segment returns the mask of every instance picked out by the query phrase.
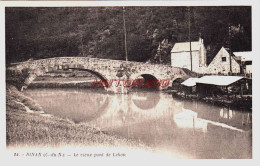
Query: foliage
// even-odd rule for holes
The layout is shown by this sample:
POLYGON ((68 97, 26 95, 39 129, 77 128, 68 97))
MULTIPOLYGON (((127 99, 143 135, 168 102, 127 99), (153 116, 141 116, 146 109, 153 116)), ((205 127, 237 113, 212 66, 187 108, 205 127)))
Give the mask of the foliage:
MULTIPOLYGON (((35 59, 62 56, 86 56, 102 58, 121 59, 125 59, 123 20, 123 11, 122 7, 77 7, 53 8, 47 7, 43 8, 37 7, 24 8, 20 7, 10 8, 6 8, 6 55, 7 63, 26 60, 31 58, 35 59)), ((128 59, 134 61, 150 61, 158 64, 157 50, 159 45, 163 40, 168 40, 168 45, 163 49, 162 63, 170 63, 170 50, 174 43, 187 41, 189 40, 188 25, 188 7, 126 7, 125 16, 126 20, 127 38, 128 59)), ((191 40, 198 40, 200 33, 203 38, 208 52, 209 60, 211 60, 222 46, 229 47, 229 41, 231 41, 231 47, 233 51, 251 50, 251 7, 190 7, 191 21, 191 40), (229 26, 233 26, 231 38, 229 38, 229 26), (242 30, 236 30, 239 25, 242 30)))
POLYGON ((6 70, 6 83, 14 86, 19 89, 21 89, 25 82, 26 78, 28 78, 29 74, 29 70, 30 69, 26 68, 21 71, 20 70, 16 70, 10 69, 6 70))

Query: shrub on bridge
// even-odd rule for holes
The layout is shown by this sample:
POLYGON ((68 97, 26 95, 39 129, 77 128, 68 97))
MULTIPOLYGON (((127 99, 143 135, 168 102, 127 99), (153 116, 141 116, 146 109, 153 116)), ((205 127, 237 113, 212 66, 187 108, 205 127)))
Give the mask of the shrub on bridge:
POLYGON ((8 69, 6 71, 6 82, 7 84, 15 86, 17 89, 21 89, 25 82, 26 78, 28 78, 29 74, 29 70, 30 69, 26 68, 22 70, 8 69))

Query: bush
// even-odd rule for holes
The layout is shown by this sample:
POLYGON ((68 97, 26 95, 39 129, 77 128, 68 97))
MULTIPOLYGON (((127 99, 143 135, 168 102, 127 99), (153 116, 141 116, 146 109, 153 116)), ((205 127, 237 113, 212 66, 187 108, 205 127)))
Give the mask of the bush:
POLYGON ((25 82, 26 78, 30 77, 29 76, 29 70, 30 69, 26 68, 24 69, 20 71, 21 70, 7 69, 6 72, 6 83, 14 86, 19 89, 21 89, 25 82))

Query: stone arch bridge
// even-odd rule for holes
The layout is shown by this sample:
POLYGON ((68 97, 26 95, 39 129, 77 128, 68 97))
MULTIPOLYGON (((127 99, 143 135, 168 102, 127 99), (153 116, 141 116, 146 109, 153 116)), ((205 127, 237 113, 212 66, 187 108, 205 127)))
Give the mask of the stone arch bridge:
MULTIPOLYGON (((94 58, 82 57, 54 57, 56 58, 51 58, 35 60, 30 60, 13 64, 10 68, 17 70, 29 69, 29 76, 25 79, 25 84, 22 89, 27 87, 37 76, 41 76, 53 69, 67 70, 70 69, 79 70, 83 70, 87 71, 101 79, 106 80, 118 80, 123 79, 134 80, 140 76, 146 79, 169 80, 169 85, 165 87, 160 87, 160 89, 168 88, 177 79, 185 79, 196 76, 196 74, 186 69, 169 66, 170 65, 151 64, 140 62, 129 61, 115 60, 94 58)), ((112 86, 106 88, 107 91, 111 91, 117 93, 123 93, 127 91, 126 87, 120 84, 119 86, 112 85, 112 86)))

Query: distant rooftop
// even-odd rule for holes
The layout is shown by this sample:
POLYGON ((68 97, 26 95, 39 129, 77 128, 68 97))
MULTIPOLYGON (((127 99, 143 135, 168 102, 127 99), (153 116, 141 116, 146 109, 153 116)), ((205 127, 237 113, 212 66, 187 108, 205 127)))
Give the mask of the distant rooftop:
POLYGON ((242 62, 243 61, 252 61, 252 52, 250 51, 247 51, 243 52, 233 52, 233 53, 235 56, 240 58, 242 62))
MULTIPOLYGON (((214 56, 217 56, 218 55, 220 51, 222 51, 221 54, 223 55, 228 54, 229 55, 230 54, 229 50, 230 52, 229 48, 225 48, 222 46, 218 53, 214 56)), ((241 58, 240 56, 236 56, 234 53, 234 52, 231 54, 233 58, 236 62, 240 64, 241 58)), ((215 59, 213 58, 211 62, 210 63, 215 59)))
MULTIPOLYGON (((172 50, 170 51, 173 52, 189 52, 190 50, 190 42, 182 42, 180 43, 175 43, 175 44, 172 50)), ((193 51, 197 51, 201 48, 200 47, 201 42, 199 41, 194 41, 192 42, 191 43, 191 50, 193 51)))

